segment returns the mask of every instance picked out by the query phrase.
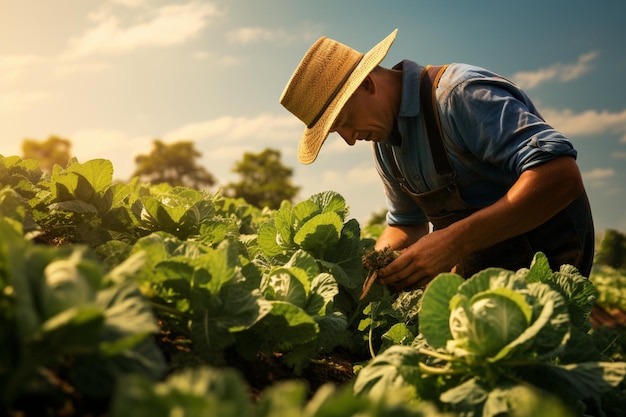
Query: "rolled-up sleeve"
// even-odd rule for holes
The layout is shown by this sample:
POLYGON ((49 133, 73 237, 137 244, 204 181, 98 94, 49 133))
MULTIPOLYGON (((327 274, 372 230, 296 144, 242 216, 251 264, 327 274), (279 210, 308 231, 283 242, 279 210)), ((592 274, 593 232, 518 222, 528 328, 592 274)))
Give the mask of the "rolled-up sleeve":
POLYGON ((529 98, 517 87, 503 78, 472 78, 460 83, 448 94, 444 104, 445 108, 443 114, 449 115, 449 126, 454 130, 455 136, 463 141, 462 146, 477 159, 491 163, 503 170, 510 172, 518 176, 529 168, 563 155, 576 157, 576 151, 571 143, 566 137, 543 120, 529 98))

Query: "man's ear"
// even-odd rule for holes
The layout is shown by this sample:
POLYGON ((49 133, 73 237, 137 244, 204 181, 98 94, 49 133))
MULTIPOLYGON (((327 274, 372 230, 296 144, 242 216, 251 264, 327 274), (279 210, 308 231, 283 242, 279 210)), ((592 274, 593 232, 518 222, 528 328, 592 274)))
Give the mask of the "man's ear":
POLYGON ((375 93, 376 89, 376 84, 371 74, 368 74, 364 80, 362 82, 360 86, 362 88, 367 92, 371 94, 375 93))

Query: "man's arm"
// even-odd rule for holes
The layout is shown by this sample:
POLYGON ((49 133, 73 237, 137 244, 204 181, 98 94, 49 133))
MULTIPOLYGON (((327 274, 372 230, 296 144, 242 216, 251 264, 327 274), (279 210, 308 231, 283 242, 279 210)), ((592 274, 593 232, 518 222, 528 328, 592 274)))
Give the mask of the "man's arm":
POLYGON ((396 250, 401 250, 407 248, 428 233, 429 229, 429 224, 428 222, 416 225, 390 225, 385 228, 378 239, 375 245, 375 249, 380 250, 384 249, 386 247, 396 250))
POLYGON ((438 274, 450 270, 464 256, 530 230, 542 224, 568 205, 584 191, 581 174, 573 157, 563 156, 524 171, 506 195, 492 205, 482 209, 444 229, 428 234, 409 247, 392 263, 378 272, 382 282, 397 290, 411 286, 424 286, 438 274))

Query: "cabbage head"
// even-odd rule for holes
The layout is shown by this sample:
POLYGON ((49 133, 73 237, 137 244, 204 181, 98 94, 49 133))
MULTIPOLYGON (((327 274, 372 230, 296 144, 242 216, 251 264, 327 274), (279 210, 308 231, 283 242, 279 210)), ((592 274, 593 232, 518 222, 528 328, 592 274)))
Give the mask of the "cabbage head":
POLYGON ((443 348, 457 356, 466 356, 494 362, 503 358, 535 357, 539 355, 550 355, 563 348, 570 334, 570 324, 567 303, 561 294, 545 283, 537 282, 527 282, 523 274, 497 268, 491 268, 482 271, 466 280, 455 274, 441 274, 432 281, 424 292, 420 314, 420 331, 430 346, 437 348, 443 348))

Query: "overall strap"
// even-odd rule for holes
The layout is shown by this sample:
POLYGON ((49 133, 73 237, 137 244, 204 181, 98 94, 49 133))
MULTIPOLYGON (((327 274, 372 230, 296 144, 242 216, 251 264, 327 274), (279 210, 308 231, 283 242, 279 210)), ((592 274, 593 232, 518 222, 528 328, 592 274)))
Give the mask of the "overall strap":
POLYGON ((432 66, 428 65, 422 73, 420 79, 420 97, 422 109, 425 120, 425 125, 436 172, 441 175, 452 173, 453 169, 449 161, 448 156, 443 143, 440 120, 438 116, 436 97, 436 88, 440 78, 448 65, 438 66, 432 66))
MULTIPOLYGON (((425 121, 426 131, 436 172, 441 175, 452 173, 453 169, 449 161, 442 137, 440 120, 438 116, 436 97, 436 88, 440 78, 448 65, 438 66, 434 66, 428 65, 422 72, 420 78, 420 102, 425 121)), ((387 143, 386 148, 390 164, 394 177, 404 186, 405 181, 400 171, 394 156, 391 146, 387 143)))

